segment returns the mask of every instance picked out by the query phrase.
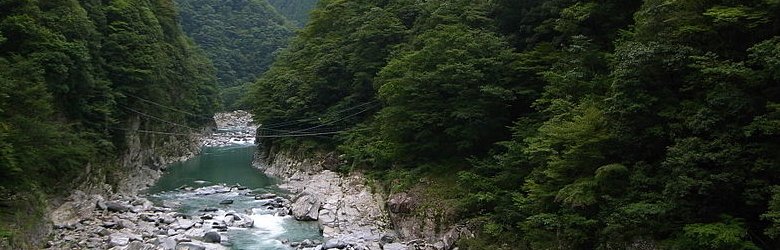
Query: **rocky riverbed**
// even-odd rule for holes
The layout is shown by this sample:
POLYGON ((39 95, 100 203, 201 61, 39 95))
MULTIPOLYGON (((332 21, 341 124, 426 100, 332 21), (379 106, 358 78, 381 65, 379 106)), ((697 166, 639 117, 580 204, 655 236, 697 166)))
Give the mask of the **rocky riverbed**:
POLYGON ((465 225, 454 225, 450 227, 438 224, 435 219, 424 212, 418 212, 424 208, 419 207, 420 199, 407 193, 397 193, 387 196, 380 192, 373 192, 369 179, 357 171, 346 175, 329 170, 340 164, 339 157, 332 154, 315 156, 298 156, 285 152, 276 152, 271 148, 265 148, 256 155, 254 165, 270 176, 275 176, 285 180, 279 187, 292 193, 292 214, 296 219, 317 221, 322 229, 324 241, 323 249, 334 248, 384 250, 447 250, 456 249, 455 242, 464 237, 473 237, 473 233, 465 225))
MULTIPOLYGON (((264 188, 251 188, 239 185, 213 184, 207 181, 192 179, 186 185, 175 184, 158 193, 139 195, 139 191, 114 193, 106 191, 76 192, 50 215, 55 229, 47 248, 57 249, 285 249, 326 250, 338 249, 355 250, 434 250, 452 249, 454 243, 465 231, 458 227, 441 236, 425 238, 407 233, 409 228, 392 228, 398 225, 415 227, 415 219, 411 218, 404 223, 398 223, 397 214, 410 213, 402 208, 411 207, 414 202, 394 194, 388 198, 372 191, 367 178, 358 173, 342 175, 327 169, 340 163, 336 157, 298 158, 281 153, 258 156, 254 165, 268 175, 278 177, 284 181, 278 187, 285 192, 275 194, 264 188)), ((219 114, 215 119, 220 128, 202 140, 202 147, 232 147, 254 143, 254 126, 248 113, 241 111, 219 114)), ((246 176, 256 174, 235 170, 237 175, 246 176)), ((168 173, 165 178, 181 180, 179 176, 168 173)), ((106 186, 86 190, 109 190, 106 186)), ((222 156, 232 159, 236 156, 222 156)), ((221 159, 217 164, 225 164, 221 159)))
POLYGON ((146 197, 117 195, 106 199, 100 195, 88 195, 78 192, 72 196, 71 202, 76 204, 66 207, 75 208, 80 211, 57 210, 52 216, 56 232, 53 239, 47 245, 54 249, 207 249, 227 249, 232 245, 231 240, 223 233, 231 229, 251 228, 256 225, 253 216, 270 214, 287 215, 290 210, 290 201, 274 194, 256 194, 244 187, 236 186, 215 185, 196 189, 182 188, 180 194, 190 194, 199 196, 248 197, 257 201, 257 209, 242 211, 232 210, 225 206, 233 203, 232 199, 224 199, 210 207, 205 207, 192 214, 176 212, 181 204, 163 201, 161 206, 156 206, 146 197), (78 218, 70 217, 74 212, 80 214, 78 218))
POLYGON ((338 164, 338 160, 331 156, 325 157, 318 161, 310 158, 299 160, 284 153, 276 153, 272 155, 259 155, 256 160, 255 166, 262 169, 267 175, 281 177, 284 181, 279 187, 293 193, 292 215, 297 219, 317 221, 321 226, 325 243, 321 248, 387 250, 415 250, 452 249, 452 241, 445 244, 438 242, 431 244, 419 239, 404 239, 402 235, 398 235, 392 225, 385 204, 386 197, 379 193, 372 192, 367 179, 359 173, 355 173, 348 175, 342 175, 327 169, 328 165, 338 164))
POLYGON ((257 127, 254 123, 250 113, 242 110, 216 114, 214 118, 217 128, 211 133, 203 139, 202 146, 205 147, 220 147, 232 145, 254 145, 255 141, 255 134, 257 127))

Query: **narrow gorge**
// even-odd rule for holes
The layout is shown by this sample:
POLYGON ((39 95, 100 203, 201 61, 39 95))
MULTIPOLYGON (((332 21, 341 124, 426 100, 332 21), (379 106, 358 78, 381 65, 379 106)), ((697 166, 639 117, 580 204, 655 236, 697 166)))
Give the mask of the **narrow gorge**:
POLYGON ((0 11, 0 249, 182 249, 357 250, 710 249, 780 249, 780 59, 780 0, 115 0, 1 0, 0 11))
POLYGON ((393 226, 401 221, 392 221, 389 211, 410 213, 392 207, 409 207, 409 201, 390 201, 380 192, 375 192, 368 179, 359 173, 343 175, 330 170, 342 163, 331 154, 322 157, 300 158, 285 152, 264 153, 256 148, 254 132, 257 127, 248 113, 243 111, 215 114, 216 126, 212 132, 198 139, 200 147, 188 147, 179 158, 162 159, 142 168, 141 174, 131 174, 115 193, 104 190, 79 190, 66 199, 65 203, 50 215, 55 227, 54 238, 46 243, 48 249, 314 249, 362 249, 369 250, 392 249, 450 249, 463 231, 448 232, 441 241, 436 241, 440 235, 420 231, 414 222, 398 232, 415 232, 422 235, 398 234, 393 226), (415 236, 425 235, 430 241, 415 236))

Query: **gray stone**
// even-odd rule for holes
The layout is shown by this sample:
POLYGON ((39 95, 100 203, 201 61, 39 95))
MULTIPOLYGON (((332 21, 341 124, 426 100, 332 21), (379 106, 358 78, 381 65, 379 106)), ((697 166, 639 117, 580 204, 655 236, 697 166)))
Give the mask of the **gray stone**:
POLYGON ((146 247, 144 243, 138 241, 134 241, 134 242, 129 243, 125 249, 123 250, 142 250, 146 247))
POLYGON ((106 204, 103 200, 98 200, 96 203, 96 208, 102 210, 107 210, 108 208, 106 204))
POLYGON ((190 242, 180 242, 175 248, 175 250, 206 250, 206 247, 202 245, 190 242))
POLYGON ((233 204, 233 200, 232 200, 226 199, 228 200, 224 200, 219 203, 221 205, 226 205, 233 204))
POLYGON ((114 233, 109 236, 109 245, 113 247, 114 246, 123 246, 127 245, 130 241, 130 237, 126 234, 122 233, 114 233))
POLYGON ((153 216, 155 215, 147 214, 139 214, 138 218, 143 221, 150 222, 155 222, 157 219, 153 216))
POLYGON ((386 234, 382 236, 381 235, 380 241, 385 244, 393 243, 396 239, 396 237, 394 235, 386 234))
POLYGON ((130 207, 117 202, 112 202, 110 201, 105 203, 107 210, 113 212, 118 212, 122 213, 130 211, 130 207))
POLYGON ((334 248, 338 249, 342 249, 347 247, 349 245, 344 242, 340 240, 336 239, 329 239, 323 246, 323 248, 328 249, 334 248))
POLYGON ((191 220, 185 219, 180 219, 177 219, 175 223, 171 225, 173 229, 181 229, 186 230, 192 228, 195 224, 196 223, 191 220))
POLYGON ((276 197, 277 197, 277 195, 272 193, 264 193, 266 194, 262 194, 255 196, 255 199, 259 200, 272 199, 276 197))
POLYGON ((301 247, 314 247, 318 244, 316 244, 312 241, 310 239, 306 239, 300 242, 300 244, 301 247))
POLYGON ((101 228, 103 229, 99 229, 96 233, 97 235, 102 236, 107 236, 111 234, 111 231, 105 228, 101 228))
POLYGON ((221 240, 221 236, 216 232, 207 232, 203 237, 204 242, 209 243, 219 243, 221 240))
POLYGON ((319 211, 321 206, 321 202, 317 198, 312 195, 308 194, 303 194, 298 197, 292 205, 292 214, 296 220, 303 221, 314 221, 318 219, 319 211))
POLYGON ((175 218, 171 216, 165 215, 160 218, 159 221, 160 222, 164 224, 170 224, 176 222, 176 220, 175 218))
POLYGON ((410 249, 409 246, 406 245, 401 243, 390 243, 392 244, 387 244, 382 246, 382 249, 385 250, 406 250, 410 249))

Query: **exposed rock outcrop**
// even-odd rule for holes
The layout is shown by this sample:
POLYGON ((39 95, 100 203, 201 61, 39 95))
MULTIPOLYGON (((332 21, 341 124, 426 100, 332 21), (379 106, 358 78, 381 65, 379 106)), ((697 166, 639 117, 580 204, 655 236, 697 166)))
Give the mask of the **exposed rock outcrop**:
MULTIPOLYGON (((333 157, 329 156, 318 159, 311 158, 300 161, 282 154, 274 154, 267 158, 258 158, 255 163, 257 167, 263 169, 266 174, 278 177, 287 181, 279 186, 296 194, 297 198, 292 207, 294 215, 298 214, 301 219, 316 219, 321 225, 324 238, 343 248, 366 249, 381 249, 381 239, 383 235, 394 234, 392 230, 387 228, 387 218, 383 205, 383 198, 380 194, 372 193, 365 177, 359 174, 342 176, 326 168, 332 168, 333 157), (316 203, 321 203, 320 207, 316 210, 316 203)), ((327 249, 327 240, 322 249, 327 249)))
POLYGON ((449 230, 441 232, 437 229, 443 225, 437 225, 434 216, 419 212, 428 210, 420 206, 421 198, 415 193, 396 193, 386 199, 381 193, 372 192, 371 187, 366 185, 369 181, 360 173, 352 173, 345 177, 328 169, 335 169, 339 162, 333 154, 316 157, 295 157, 285 152, 276 152, 272 149, 262 147, 255 160, 255 166, 263 170, 266 174, 287 180, 279 186, 298 195, 297 204, 300 200, 301 206, 292 205, 294 215, 299 207, 298 215, 311 214, 311 201, 316 199, 323 203, 316 218, 320 224, 326 241, 322 249, 334 246, 335 249, 361 249, 446 250, 453 249, 456 241, 463 237, 472 237, 471 233, 466 227, 456 226, 449 230))
POLYGON ((297 197, 292 205, 292 214, 296 220, 307 221, 314 221, 319 218, 319 214, 321 203, 318 198, 308 193, 302 193, 297 197))

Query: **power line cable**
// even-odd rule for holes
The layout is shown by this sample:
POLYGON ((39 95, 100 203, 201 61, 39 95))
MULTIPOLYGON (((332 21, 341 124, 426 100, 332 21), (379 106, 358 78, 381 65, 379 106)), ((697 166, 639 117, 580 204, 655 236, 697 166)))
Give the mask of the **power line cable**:
POLYGON ((197 131, 197 130, 191 127, 166 120, 152 115, 147 114, 137 110, 121 105, 118 105, 121 107, 128 110, 138 114, 144 116, 166 123, 177 126, 183 127, 189 129, 193 131, 197 131))
POLYGON ((174 111, 193 116, 198 117, 210 119, 214 119, 211 117, 203 115, 196 114, 186 111, 175 108, 165 105, 149 100, 130 94, 126 93, 124 93, 124 95, 135 98, 148 103, 161 107, 174 111))
POLYGON ((189 136, 193 135, 191 133, 187 134, 183 133, 163 132, 161 131, 141 130, 135 130, 123 128, 114 127, 110 127, 107 129, 118 130, 127 131, 140 132, 138 133, 154 134, 173 135, 189 136))
POLYGON ((342 121, 368 111, 372 109, 377 107, 379 105, 374 105, 358 112, 341 118, 333 121, 316 126, 304 129, 296 130, 290 132, 293 133, 302 132, 321 127, 333 124, 337 122, 342 121))
MULTIPOLYGON (((270 124, 264 124, 258 128, 269 129, 284 127, 306 123, 310 121, 316 121, 321 120, 318 118, 310 118, 306 119, 302 119, 302 120, 282 122, 270 124)), ((335 111, 332 112, 336 114, 356 109, 370 104, 377 103, 378 101, 379 100, 375 100, 371 101, 360 104, 347 108, 335 111)))

